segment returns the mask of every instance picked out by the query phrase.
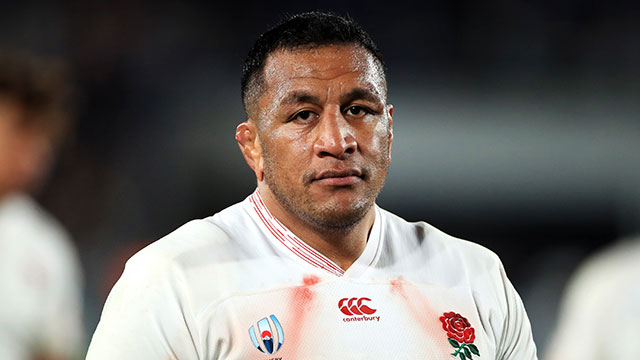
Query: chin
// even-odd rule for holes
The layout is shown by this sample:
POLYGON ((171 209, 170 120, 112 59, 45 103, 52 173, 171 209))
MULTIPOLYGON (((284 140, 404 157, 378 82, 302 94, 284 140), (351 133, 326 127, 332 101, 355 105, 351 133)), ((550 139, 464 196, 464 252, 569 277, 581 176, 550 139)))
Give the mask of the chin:
POLYGON ((311 221, 313 223, 320 228, 337 230, 344 229, 348 229, 359 223, 365 216, 373 204, 362 201, 355 202, 357 203, 351 202, 345 205, 346 204, 326 204, 320 209, 313 211, 308 214, 311 221))
POLYGON ((314 196, 317 201, 322 204, 326 204, 333 207, 337 210, 339 208, 344 208, 344 211, 349 211, 348 208, 356 208, 362 206, 356 203, 364 202, 363 199, 367 198, 366 190, 361 187, 355 186, 346 187, 324 188, 319 191, 314 191, 314 196))

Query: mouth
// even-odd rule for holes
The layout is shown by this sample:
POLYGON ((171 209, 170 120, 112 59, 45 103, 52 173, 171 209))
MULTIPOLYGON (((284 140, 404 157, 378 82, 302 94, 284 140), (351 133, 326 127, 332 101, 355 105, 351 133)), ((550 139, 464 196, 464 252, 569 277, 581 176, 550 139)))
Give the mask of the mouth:
POLYGON ((334 169, 330 169, 322 171, 315 176, 312 182, 317 183, 321 185, 334 186, 349 186, 357 184, 359 182, 364 180, 363 172, 359 169, 355 168, 348 169, 344 169, 340 170, 334 169))

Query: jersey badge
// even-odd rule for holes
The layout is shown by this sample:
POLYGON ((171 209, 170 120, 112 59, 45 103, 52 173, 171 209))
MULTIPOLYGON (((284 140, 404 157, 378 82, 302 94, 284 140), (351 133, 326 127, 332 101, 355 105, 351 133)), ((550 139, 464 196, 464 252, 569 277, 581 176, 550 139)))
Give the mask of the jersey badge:
POLYGON ((446 312, 439 318, 442 323, 442 327, 447 333, 448 341, 455 350, 451 355, 458 357, 462 360, 473 359, 472 355, 480 356, 479 350, 473 343, 475 339, 475 331, 467 319, 459 314, 454 312, 446 312))
POLYGON ((372 301, 370 298, 363 297, 361 298, 354 297, 352 298, 343 298, 339 300, 338 305, 339 310, 348 317, 343 318, 343 322, 368 321, 380 321, 380 316, 370 316, 376 313, 377 309, 372 308, 366 304, 372 301))
POLYGON ((284 339, 284 335, 282 327, 277 318, 273 314, 269 316, 275 328, 277 336, 274 340, 274 336, 273 329, 267 317, 263 318, 257 322, 258 334, 252 325, 249 329, 249 335, 254 346, 260 351, 264 353, 273 354, 277 352, 282 346, 284 339), (258 336, 261 338, 263 347, 261 347, 258 341, 258 336), (277 339, 277 348, 275 345, 275 341, 277 339))

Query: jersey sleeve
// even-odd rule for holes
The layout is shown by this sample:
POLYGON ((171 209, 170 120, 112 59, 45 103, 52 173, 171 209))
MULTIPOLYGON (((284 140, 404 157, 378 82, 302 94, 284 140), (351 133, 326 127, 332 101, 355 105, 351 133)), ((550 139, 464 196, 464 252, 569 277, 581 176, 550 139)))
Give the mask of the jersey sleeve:
POLYGON ((87 360, 128 359, 199 359, 197 345, 197 336, 183 277, 179 268, 171 259, 166 259, 156 254, 148 254, 143 250, 128 261, 123 274, 114 287, 108 297, 98 326, 93 336, 87 355, 87 360))
POLYGON ((536 346, 533 340, 531 327, 522 300, 507 277, 503 266, 500 263, 500 276, 503 288, 505 305, 505 312, 504 316, 501 336, 497 339, 498 343, 496 349, 496 358, 502 360, 537 360, 536 346))
POLYGON ((61 256, 55 269, 48 272, 52 283, 47 287, 48 291, 44 296, 48 300, 42 303, 43 316, 40 331, 40 337, 37 341, 36 351, 40 354, 54 358, 67 359, 78 358, 84 351, 84 346, 82 316, 82 278, 79 263, 75 254, 70 251, 65 257, 61 256))

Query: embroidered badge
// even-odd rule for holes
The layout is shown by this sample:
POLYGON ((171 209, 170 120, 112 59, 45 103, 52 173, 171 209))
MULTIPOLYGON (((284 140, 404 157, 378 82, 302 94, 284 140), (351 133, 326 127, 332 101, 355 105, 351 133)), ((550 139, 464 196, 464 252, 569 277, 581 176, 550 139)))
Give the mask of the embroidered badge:
POLYGON ((475 331, 466 318, 457 313, 451 312, 445 312, 440 318, 443 328, 447 333, 449 343, 456 349, 455 352, 451 353, 454 357, 460 357, 460 360, 473 359, 472 355, 480 356, 479 350, 473 343, 475 339, 475 331))

